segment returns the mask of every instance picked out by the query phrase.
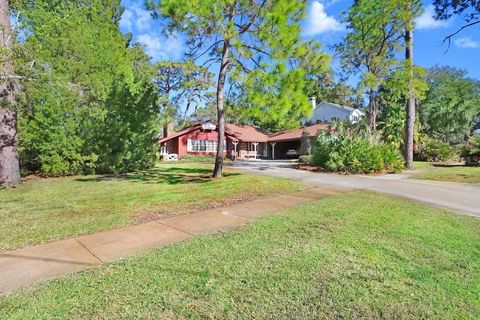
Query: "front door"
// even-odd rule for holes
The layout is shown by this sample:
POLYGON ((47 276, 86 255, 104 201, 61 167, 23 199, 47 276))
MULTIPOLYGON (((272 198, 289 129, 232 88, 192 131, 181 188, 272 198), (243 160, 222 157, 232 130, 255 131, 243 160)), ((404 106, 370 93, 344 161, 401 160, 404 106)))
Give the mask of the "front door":
POLYGON ((263 143, 263 158, 268 158, 268 143, 263 143))

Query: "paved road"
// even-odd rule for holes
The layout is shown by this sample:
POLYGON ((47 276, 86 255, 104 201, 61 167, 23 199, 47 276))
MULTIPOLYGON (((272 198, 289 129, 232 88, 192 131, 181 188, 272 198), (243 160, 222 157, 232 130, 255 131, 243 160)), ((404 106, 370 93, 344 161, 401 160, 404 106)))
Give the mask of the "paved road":
POLYGON ((299 180, 314 186, 321 186, 344 187, 359 189, 364 189, 386 193, 410 199, 474 216, 480 217, 480 185, 470 185, 458 183, 426 181, 412 179, 408 179, 408 175, 403 174, 378 176, 345 176, 336 174, 320 173, 316 173, 293 169, 289 161, 238 161, 231 164, 235 168, 270 176, 294 179, 299 180))

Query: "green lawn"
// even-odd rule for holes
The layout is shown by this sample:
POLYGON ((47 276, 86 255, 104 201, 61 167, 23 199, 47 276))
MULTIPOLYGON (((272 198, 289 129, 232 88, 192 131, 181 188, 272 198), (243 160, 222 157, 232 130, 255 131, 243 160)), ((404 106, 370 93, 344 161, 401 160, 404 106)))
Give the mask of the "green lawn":
POLYGON ((180 319, 184 318, 275 319, 349 319, 353 318, 372 319, 480 319, 480 220, 455 214, 397 198, 363 191, 359 191, 325 199, 321 201, 286 210, 282 214, 260 220, 234 232, 211 236, 205 236, 59 280, 28 289, 7 297, 0 297, 0 314, 9 319, 42 318, 101 319, 180 319))
POLYGON ((210 178, 212 166, 207 164, 181 163, 161 164, 150 170, 137 174, 117 176, 82 176, 62 178, 40 179, 25 182, 18 188, 0 190, 0 251, 66 237, 114 228, 134 223, 153 219, 166 215, 175 215, 229 203, 244 199, 299 190, 304 186, 289 180, 235 173, 228 170, 225 178, 215 180, 210 178))
POLYGON ((417 179, 428 180, 447 181, 454 182, 473 183, 480 184, 480 166, 473 167, 465 166, 436 166, 430 163, 424 162, 415 162, 415 168, 423 170, 417 174, 411 177, 417 179))

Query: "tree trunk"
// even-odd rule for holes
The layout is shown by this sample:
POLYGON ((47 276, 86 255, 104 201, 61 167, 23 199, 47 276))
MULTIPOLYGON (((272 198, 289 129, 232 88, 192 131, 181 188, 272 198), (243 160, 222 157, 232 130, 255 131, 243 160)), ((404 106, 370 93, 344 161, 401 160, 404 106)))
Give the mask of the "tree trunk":
POLYGON ((369 126, 371 131, 375 131, 376 129, 376 122, 377 110, 375 98, 375 94, 373 90, 370 90, 369 95, 369 126))
POLYGON ((0 80, 0 178, 0 185, 9 186, 17 185, 21 183, 19 168, 18 143, 19 143, 17 129, 16 101, 15 94, 15 83, 12 79, 13 71, 13 66, 10 59, 12 38, 9 17, 9 0, 0 0, 0 22, 1 26, 0 35, 0 46, 3 52, 2 60, 4 61, 0 66, 0 73, 2 80, 0 80))
POLYGON ((408 85, 408 95, 406 109, 405 142, 404 140, 405 150, 405 155, 406 167, 409 169, 413 168, 413 153, 414 141, 415 119, 416 118, 415 111, 415 96, 413 83, 414 79, 413 66, 413 29, 410 21, 410 24, 407 28, 405 35, 406 48, 405 57, 407 65, 409 78, 408 85))
POLYGON ((226 39, 223 46, 221 64, 218 77, 216 97, 217 99, 217 116, 218 140, 214 171, 213 172, 213 177, 216 178, 222 177, 223 162, 224 156, 225 130, 224 105, 224 87, 226 79, 227 73, 228 60, 229 50, 229 43, 226 39))

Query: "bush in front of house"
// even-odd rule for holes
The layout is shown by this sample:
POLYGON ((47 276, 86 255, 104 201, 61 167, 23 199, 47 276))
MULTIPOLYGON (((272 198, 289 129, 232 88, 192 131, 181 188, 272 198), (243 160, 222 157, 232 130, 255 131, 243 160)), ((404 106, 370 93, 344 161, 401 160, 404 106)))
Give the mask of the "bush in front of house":
POLYGON ((428 137, 419 142, 418 149, 418 159, 430 162, 446 162, 455 158, 456 154, 453 148, 447 143, 445 143, 440 140, 428 137))
POLYGON ((312 160, 313 164, 318 165, 329 171, 338 172, 345 172, 354 174, 359 173, 379 173, 383 172, 394 173, 400 172, 404 167, 404 160, 398 149, 391 145, 382 143, 377 137, 366 134, 357 134, 352 130, 343 128, 334 134, 324 131, 320 132, 313 141, 312 150, 312 160))
POLYGON ((480 135, 477 135, 470 138, 467 145, 464 149, 462 153, 462 157, 464 158, 467 165, 479 165, 480 163, 480 135))
POLYGON ((299 158, 299 163, 303 164, 310 165, 313 163, 312 160, 312 155, 301 155, 299 158))

